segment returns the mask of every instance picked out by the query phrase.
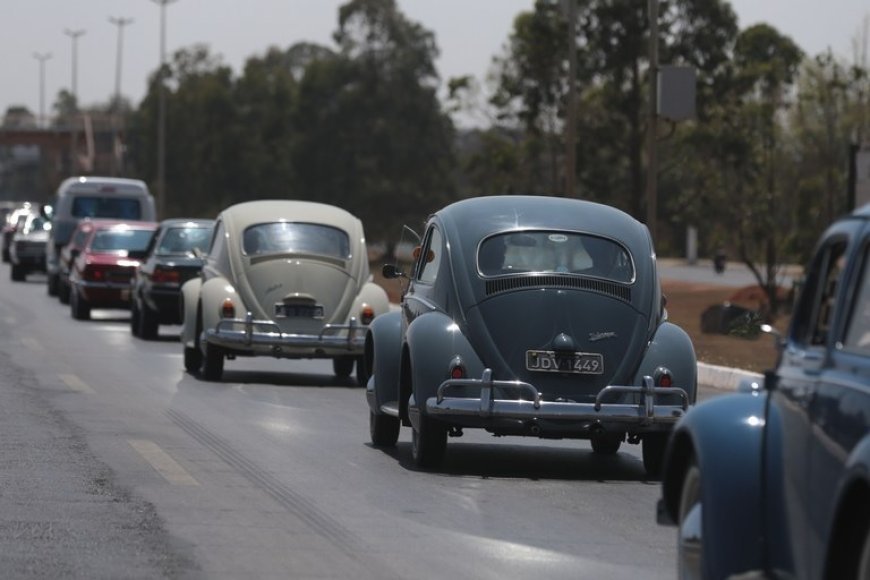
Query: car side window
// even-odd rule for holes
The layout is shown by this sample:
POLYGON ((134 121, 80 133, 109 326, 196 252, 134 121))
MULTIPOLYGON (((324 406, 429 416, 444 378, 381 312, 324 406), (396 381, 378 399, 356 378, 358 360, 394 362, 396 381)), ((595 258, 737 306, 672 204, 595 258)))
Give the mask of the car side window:
POLYGON ((442 237, 439 230, 433 226, 430 231, 428 238, 423 247, 423 250, 418 258, 419 263, 417 280, 422 283, 427 284, 433 284, 436 279, 441 261, 442 245, 442 237))
POLYGON ((840 283, 845 266, 845 252, 847 245, 845 239, 831 244, 824 250, 818 276, 819 285, 816 289, 811 318, 809 322, 807 340, 809 345, 823 345, 827 343, 837 305, 836 301, 840 283))
POLYGON ((870 263, 870 246, 865 246, 862 258, 861 274, 856 289, 855 298, 843 343, 844 348, 870 356, 870 263))

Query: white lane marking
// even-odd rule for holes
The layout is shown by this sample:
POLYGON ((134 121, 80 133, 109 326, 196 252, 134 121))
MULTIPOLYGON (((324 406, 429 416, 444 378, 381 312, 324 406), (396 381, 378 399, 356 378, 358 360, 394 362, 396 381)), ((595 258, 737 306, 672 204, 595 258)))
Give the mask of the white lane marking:
POLYGON ((60 379, 72 390, 77 392, 89 394, 95 394, 95 391, 88 385, 75 375, 71 374, 59 374, 60 379))
POLYGON ((28 337, 29 338, 23 338, 22 341, 23 344, 32 350, 37 351, 41 351, 45 349, 37 339, 28 337))
POLYGON ((148 440, 128 440, 129 444, 159 473, 170 483, 174 485, 181 485, 198 486, 199 484, 186 470, 156 444, 148 440))

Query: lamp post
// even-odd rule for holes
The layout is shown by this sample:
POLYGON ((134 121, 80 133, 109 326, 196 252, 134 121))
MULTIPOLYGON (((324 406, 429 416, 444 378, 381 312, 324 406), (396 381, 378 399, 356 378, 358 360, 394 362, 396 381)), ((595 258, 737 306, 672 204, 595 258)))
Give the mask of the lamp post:
POLYGON ((87 32, 83 29, 75 30, 65 29, 63 33, 71 38, 72 46, 72 71, 71 92, 75 105, 76 109, 78 109, 77 78, 77 48, 78 38, 87 32))
POLYGON ((166 199, 165 172, 165 135, 166 113, 166 92, 164 78, 165 61, 166 21, 166 6, 177 0, 151 0, 160 6, 160 68, 158 78, 159 85, 158 108, 158 125, 157 162, 158 166, 157 189, 158 215, 160 219, 165 219, 166 199))
POLYGON ((112 107, 113 115, 112 123, 113 129, 113 147, 116 148, 113 157, 114 174, 118 175, 123 173, 123 150, 120 145, 119 140, 119 132, 123 132, 120 127, 123 116, 121 109, 121 83, 123 40, 123 28, 133 22, 133 18, 109 17, 109 22, 118 27, 117 43, 114 102, 112 107))
POLYGON ((658 29, 659 7, 658 0, 648 0, 649 34, 650 32, 649 49, 649 119, 647 131, 647 166, 646 194, 647 226, 654 242, 657 237, 656 233, 657 225, 657 173, 658 169, 656 144, 657 138, 658 104, 658 46, 659 36, 658 29))
POLYGON ((51 53, 34 53, 33 55, 35 59, 39 61, 39 117, 38 126, 43 128, 45 121, 45 100, 44 96, 45 90, 45 62, 52 57, 51 53))

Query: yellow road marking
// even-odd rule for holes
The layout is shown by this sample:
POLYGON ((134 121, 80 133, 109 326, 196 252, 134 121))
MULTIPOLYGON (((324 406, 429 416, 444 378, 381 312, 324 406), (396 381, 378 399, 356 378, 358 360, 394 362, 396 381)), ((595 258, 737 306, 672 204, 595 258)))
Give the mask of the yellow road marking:
POLYGON ((159 473, 170 483, 174 485, 189 485, 198 486, 199 484, 188 472, 154 442, 146 440, 129 440, 130 445, 159 473))
POLYGON ((33 350, 38 351, 44 350, 44 347, 34 338, 23 338, 22 343, 29 348, 33 350))
POLYGON ((89 394, 95 394, 94 390, 75 375, 71 374, 60 374, 59 377, 70 389, 77 392, 89 394))

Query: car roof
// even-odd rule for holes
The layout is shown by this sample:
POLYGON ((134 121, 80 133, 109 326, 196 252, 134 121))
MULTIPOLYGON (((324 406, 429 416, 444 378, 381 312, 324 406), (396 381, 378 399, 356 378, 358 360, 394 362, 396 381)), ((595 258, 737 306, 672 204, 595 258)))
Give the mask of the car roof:
POLYGON ((544 196, 508 195, 471 198, 451 204, 435 213, 443 222, 452 224, 454 232, 465 242, 475 242, 493 233, 513 230, 548 229, 579 231, 611 237, 625 244, 632 253, 641 253, 649 247, 649 233, 644 225, 626 213, 614 207, 584 200, 544 196))
POLYGON ((126 229, 149 229, 153 230, 157 228, 158 224, 154 222, 131 220, 97 219, 87 220, 93 225, 94 229, 104 230, 125 228, 126 229))
POLYGON ((233 205, 222 211, 221 216, 228 228, 241 231, 252 225, 263 223, 272 223, 280 221, 316 223, 327 224, 342 229, 347 232, 354 232, 358 226, 359 221, 355 216, 343 209, 330 205, 316 202, 293 200, 256 200, 233 205))
POLYGON ((159 225, 162 228, 187 227, 197 227, 206 228, 213 227, 215 223, 215 219, 191 218, 169 218, 161 221, 159 225))

